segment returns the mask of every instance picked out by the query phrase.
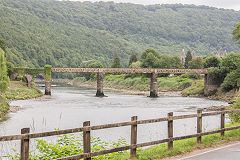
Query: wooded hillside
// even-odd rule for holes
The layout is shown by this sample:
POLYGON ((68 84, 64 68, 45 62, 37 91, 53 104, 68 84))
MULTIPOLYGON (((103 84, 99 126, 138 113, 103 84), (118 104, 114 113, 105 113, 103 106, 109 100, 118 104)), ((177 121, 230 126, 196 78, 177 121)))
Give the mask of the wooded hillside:
POLYGON ((238 44, 232 40, 232 31, 236 23, 240 22, 240 12, 228 10, 212 8, 204 6, 184 5, 154 5, 148 6, 133 4, 119 4, 111 2, 97 2, 95 3, 87 2, 56 1, 50 0, 0 0, 0 34, 6 41, 8 47, 7 60, 12 62, 16 65, 21 66, 38 67, 46 64, 50 64, 56 67, 74 67, 85 66, 92 60, 98 60, 104 63, 105 67, 111 66, 112 61, 114 54, 118 54, 120 57, 124 66, 128 66, 128 59, 131 53, 141 54, 147 48, 154 48, 162 54, 180 55, 182 49, 188 50, 194 50, 199 55, 213 55, 221 48, 225 49, 229 52, 239 52, 238 44))

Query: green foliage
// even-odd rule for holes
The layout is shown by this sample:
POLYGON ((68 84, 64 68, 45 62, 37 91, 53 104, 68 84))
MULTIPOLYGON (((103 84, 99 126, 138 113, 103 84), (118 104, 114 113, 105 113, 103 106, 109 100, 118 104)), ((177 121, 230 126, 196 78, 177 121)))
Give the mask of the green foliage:
POLYGON ((161 55, 156 51, 153 49, 148 49, 142 54, 141 59, 143 69, 144 68, 183 68, 183 65, 181 63, 181 59, 179 57, 175 56, 170 56, 165 54, 161 55))
POLYGON ((97 61, 91 63, 87 66, 90 68, 103 68, 103 64, 101 62, 97 61))
POLYGON ((221 85, 222 88, 227 91, 234 89, 236 89, 240 87, 240 68, 237 68, 239 69, 233 71, 228 74, 221 85))
POLYGON ((122 68, 120 57, 116 54, 115 53, 113 61, 112 68, 122 68))
POLYGON ((148 52, 145 57, 145 51, 142 56, 142 67, 145 68, 158 68, 159 61, 157 56, 153 54, 155 53, 153 52, 148 52))
POLYGON ((237 23, 236 26, 237 27, 233 30, 232 35, 233 33, 233 37, 237 42, 238 40, 239 46, 240 44, 240 23, 237 23))
POLYGON ((7 72, 9 77, 13 74, 14 70, 14 65, 10 62, 6 62, 7 68, 7 72))
POLYGON ((0 47, 5 53, 7 48, 7 47, 5 42, 0 35, 0 47))
POLYGON ((186 68, 190 68, 188 66, 188 63, 192 60, 192 56, 191 51, 188 51, 186 55, 184 67, 186 68))
MULTIPOLYGON (((88 65, 88 68, 103 68, 103 64, 101 62, 97 61, 93 62, 88 65)), ((84 78, 88 80, 91 79, 96 79, 97 77, 95 73, 83 73, 82 76, 86 77, 84 78)))
POLYGON ((222 83, 224 80, 227 74, 227 73, 224 69, 214 68, 209 68, 208 72, 210 73, 208 73, 209 75, 212 79, 212 81, 216 84, 220 84, 218 85, 222 84, 222 83))
POLYGON ((133 53, 134 54, 131 54, 129 62, 129 65, 127 66, 129 66, 133 63, 138 61, 137 56, 137 55, 133 53))
POLYGON ((33 86, 31 88, 27 87, 26 83, 17 81, 11 81, 9 89, 6 92, 6 98, 8 99, 23 100, 32 98, 36 98, 42 96, 42 92, 36 87, 35 87, 34 83, 33 86))
POLYGON ((193 58, 192 60, 188 62, 188 68, 191 69, 202 69, 203 67, 203 61, 201 57, 196 57, 198 58, 193 58))
POLYGON ((133 62, 129 67, 130 68, 141 68, 142 65, 140 61, 135 61, 137 62, 133 62))
POLYGON ((26 77, 21 75, 18 75, 15 80, 17 81, 21 81, 27 83, 28 81, 26 77))
POLYGON ((96 60, 101 62, 107 67, 111 67, 111 59, 116 52, 121 58, 123 67, 128 66, 130 53, 140 53, 146 48, 151 47, 156 49, 160 53, 175 55, 180 55, 182 48, 195 50, 198 55, 211 55, 221 48, 234 52, 238 51, 238 45, 233 43, 232 38, 232 30, 234 25, 239 21, 240 17, 238 11, 219 9, 202 6, 186 5, 155 5, 147 6, 134 4, 130 4, 107 2, 98 2, 94 3, 86 2, 60 1, 46 0, 1 0, 0 3, 1 8, 0 13, 0 34, 6 41, 8 47, 7 60, 11 62, 16 66, 42 67, 46 64, 50 64, 55 67, 80 67, 85 61, 96 60))
POLYGON ((209 68, 214 67, 218 68, 220 66, 221 60, 221 59, 215 56, 208 56, 203 59, 203 64, 204 68, 209 68))
POLYGON ((50 65, 45 65, 44 68, 45 78, 46 80, 50 80, 52 76, 51 77, 52 71, 51 70, 52 66, 50 65))
POLYGON ((222 59, 221 68, 222 69, 226 70, 229 74, 232 71, 237 69, 240 68, 240 53, 233 53, 229 54, 225 57, 222 59))
MULTIPOLYGON (((104 77, 105 86, 111 87, 113 88, 126 89, 143 91, 147 91, 149 90, 150 78, 138 75, 133 75, 133 76, 126 74, 128 75, 108 75, 104 77)), ((179 76, 175 76, 171 77, 162 77, 158 78, 158 84, 159 90, 166 90, 177 91, 182 90, 190 86, 191 86, 193 80, 187 78, 183 78, 179 76)))
MULTIPOLYGON (((51 143, 44 140, 40 139, 37 140, 36 150, 31 152, 30 154, 31 154, 29 159, 32 160, 47 160, 66 157, 84 153, 83 152, 83 138, 81 133, 79 136, 72 134, 68 135, 66 135, 58 136, 58 139, 56 143, 51 143)), ((109 143, 102 141, 99 137, 97 138, 91 137, 91 150, 92 152, 96 152, 101 150, 105 150, 119 147, 128 145, 127 144, 125 138, 121 138, 116 142, 109 143)), ((120 160, 124 158, 126 159, 127 152, 125 151, 120 151, 122 152, 118 152, 99 156, 91 158, 94 160, 106 160, 113 159, 120 160)), ((8 155, 8 157, 12 160, 20 160, 20 156, 21 155, 18 154, 14 155, 8 155)))
POLYGON ((5 96, 0 94, 0 121, 2 117, 3 119, 4 116, 7 112, 10 106, 9 105, 6 100, 6 97, 5 96))
POLYGON ((183 78, 196 79, 200 79, 200 75, 198 74, 183 74, 179 77, 183 78))
MULTIPOLYGON (((236 96, 236 101, 230 106, 232 110, 233 109, 240 109, 240 91, 237 97, 236 96)), ((240 122, 240 113, 233 113, 229 115, 232 122, 240 122)))
POLYGON ((185 89, 181 92, 182 96, 194 96, 203 95, 204 91, 204 81, 202 80, 197 80, 193 82, 190 87, 189 87, 185 89))
MULTIPOLYGON (((175 141, 173 145, 173 150, 168 150, 168 146, 167 143, 159 145, 158 145, 144 149, 139 152, 137 152, 138 160, 143 160, 164 159, 168 157, 174 157, 174 156, 183 154, 188 153, 195 150, 203 149, 209 147, 213 147, 219 144, 222 144, 233 141, 238 141, 240 137, 240 129, 235 129, 237 130, 232 130, 228 132, 225 132, 225 136, 221 138, 220 134, 216 134, 208 135, 202 137, 202 143, 198 145, 196 138, 187 139, 183 140, 175 141)), ((240 123, 235 123, 233 124, 228 125, 225 127, 231 127, 240 125, 238 124, 240 123)))
POLYGON ((7 74, 7 69, 5 55, 4 51, 0 48, 0 95, 4 93, 6 90, 9 84, 9 78, 7 74))

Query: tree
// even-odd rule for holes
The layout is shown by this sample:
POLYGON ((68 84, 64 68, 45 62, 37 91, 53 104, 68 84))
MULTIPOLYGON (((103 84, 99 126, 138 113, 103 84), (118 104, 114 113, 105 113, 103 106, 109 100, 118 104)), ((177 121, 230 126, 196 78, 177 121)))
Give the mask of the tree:
POLYGON ((9 84, 9 78, 7 74, 7 69, 5 55, 4 51, 1 48, 0 50, 0 89, 1 95, 3 95, 7 88, 9 84))
POLYGON ((225 56, 222 60, 221 66, 220 64, 221 69, 223 69, 227 71, 229 73, 234 70, 238 69, 240 66, 240 53, 230 53, 232 54, 228 54, 226 57, 225 56))
POLYGON ((146 50, 142 53, 141 57, 142 67, 145 68, 158 68, 159 66, 159 58, 161 57, 159 53, 153 49, 150 49, 152 48, 146 50))
POLYGON ((201 57, 196 57, 198 58, 195 58, 188 62, 188 68, 191 69, 202 69, 203 67, 203 61, 201 57))
POLYGON ((141 56, 141 60, 146 59, 147 55, 150 53, 152 53, 155 57, 160 58, 160 53, 151 48, 146 49, 144 52, 143 52, 141 56))
POLYGON ((121 61, 120 62, 120 57, 116 54, 115 54, 113 62, 112 68, 122 68, 121 61))
POLYGON ((238 69, 233 71, 228 74, 221 85, 221 86, 224 90, 228 91, 235 88, 239 88, 240 86, 240 68, 238 69))
POLYGON ((149 52, 144 60, 143 58, 142 61, 142 67, 145 68, 158 68, 159 64, 159 60, 156 56, 155 57, 153 53, 149 52))
POLYGON ((103 68, 103 64, 101 62, 97 61, 93 62, 88 65, 88 68, 103 68))
POLYGON ((131 54, 129 62, 129 65, 127 66, 129 66, 133 63, 138 61, 136 54, 132 53, 134 54, 131 54))
POLYGON ((232 33, 233 35, 233 40, 234 38, 237 42, 238 40, 239 46, 240 44, 240 23, 237 23, 236 26, 236 28, 234 29, 232 33))
POLYGON ((133 62, 129 67, 130 68, 141 68, 141 62, 139 61, 135 61, 137 62, 133 62))
POLYGON ((220 65, 221 61, 221 59, 215 56, 208 56, 203 59, 203 64, 204 68, 206 68, 217 67, 217 69, 220 65))
POLYGON ((5 91, 6 91, 9 84, 9 77, 7 75, 7 69, 5 57, 4 51, 0 48, 0 118, 6 113, 9 108, 9 106, 6 100, 5 95, 5 91))
POLYGON ((189 61, 193 60, 192 59, 192 55, 190 51, 188 51, 186 55, 184 67, 187 68, 188 68, 188 65, 189 61))
MULTIPOLYGON (((103 64, 100 62, 98 61, 97 61, 90 63, 88 66, 88 68, 103 68, 103 64)), ((87 73, 86 72, 85 77, 87 80, 92 79, 96 79, 96 74, 94 73, 87 73)))
POLYGON ((10 62, 6 62, 7 67, 7 71, 9 78, 11 76, 14 70, 14 65, 10 62))
POLYGON ((7 48, 6 44, 2 37, 0 35, 0 48, 5 52, 6 52, 6 48, 7 48))

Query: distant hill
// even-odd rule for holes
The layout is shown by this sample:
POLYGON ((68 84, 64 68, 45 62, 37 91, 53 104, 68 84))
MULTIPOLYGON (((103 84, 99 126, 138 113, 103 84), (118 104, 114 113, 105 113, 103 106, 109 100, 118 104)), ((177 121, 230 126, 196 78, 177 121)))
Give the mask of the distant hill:
POLYGON ((38 67, 47 64, 51 64, 54 66, 71 67, 75 67, 87 65, 92 60, 98 60, 104 63, 105 66, 110 66, 112 58, 116 52, 121 58, 125 67, 128 63, 129 54, 134 53, 140 54, 147 48, 153 48, 164 54, 179 55, 182 49, 188 50, 194 50, 199 55, 211 55, 217 52, 221 48, 225 49, 229 52, 238 52, 239 48, 236 42, 233 41, 231 33, 236 23, 240 22, 240 12, 232 10, 217 9, 204 6, 184 5, 154 5, 148 6, 133 4, 125 4, 109 2, 98 2, 94 3, 88 2, 55 1, 51 0, 0 0, 0 34, 6 41, 9 51, 7 55, 7 59, 16 65, 23 66, 38 67))

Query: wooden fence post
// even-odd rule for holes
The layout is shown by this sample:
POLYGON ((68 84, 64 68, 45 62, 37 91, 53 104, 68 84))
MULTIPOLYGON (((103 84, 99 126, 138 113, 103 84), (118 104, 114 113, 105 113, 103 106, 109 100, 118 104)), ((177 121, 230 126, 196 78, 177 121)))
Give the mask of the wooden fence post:
MULTIPOLYGON (((131 145, 136 145, 137 143, 137 123, 132 125, 131 126, 131 145)), ((130 151, 130 158, 132 158, 136 157, 136 148, 132 149, 130 151)), ((137 121, 137 116, 133 116, 132 118, 131 116, 131 121, 137 121)))
MULTIPOLYGON (((197 133, 202 133, 202 109, 198 109, 197 112, 197 133)), ((198 137, 197 138, 197 143, 199 143, 200 145, 201 141, 201 136, 200 136, 198 137)))
MULTIPOLYGON (((84 130, 83 133, 83 145, 84 153, 90 153, 91 151, 91 144, 90 140, 91 138, 90 131, 88 131, 84 130)), ((87 127, 90 126, 90 121, 87 121, 83 123, 83 127, 87 127)), ((91 156, 90 158, 86 158, 83 160, 91 160, 91 156)))
MULTIPOLYGON (((221 129, 224 129, 225 127, 225 114, 221 114, 221 129)), ((225 131, 221 132, 221 136, 224 136, 224 132, 225 131)), ((224 111, 225 109, 226 108, 222 108, 221 111, 224 111)))
MULTIPOLYGON (((21 155, 21 160, 29 160, 29 141, 30 141, 28 137, 26 138, 21 139, 21 150, 20 157, 21 155)), ((30 128, 25 128, 21 129, 21 134, 26 134, 30 133, 30 128)))
MULTIPOLYGON (((169 112, 171 113, 168 113, 168 138, 171 138, 169 139, 173 138, 173 122, 172 118, 173 116, 173 112, 169 112)), ((168 145, 168 149, 171 150, 173 149, 173 141, 171 140, 169 140, 168 145)))

